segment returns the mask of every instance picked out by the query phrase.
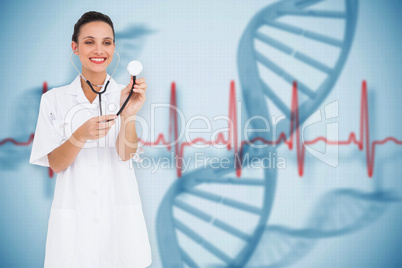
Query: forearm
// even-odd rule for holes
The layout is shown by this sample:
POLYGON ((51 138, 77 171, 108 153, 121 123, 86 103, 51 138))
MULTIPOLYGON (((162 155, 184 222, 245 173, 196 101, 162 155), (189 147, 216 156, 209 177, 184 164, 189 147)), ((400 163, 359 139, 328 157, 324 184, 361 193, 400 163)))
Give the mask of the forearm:
POLYGON ((118 136, 116 142, 116 151, 120 158, 124 161, 131 159, 132 155, 136 153, 138 146, 138 139, 135 126, 135 122, 136 116, 129 116, 120 115, 121 124, 118 136))
POLYGON ((49 164, 54 172, 58 173, 65 169, 71 165, 82 148, 87 140, 80 135, 80 131, 78 128, 70 137, 70 138, 61 145, 48 154, 49 164))

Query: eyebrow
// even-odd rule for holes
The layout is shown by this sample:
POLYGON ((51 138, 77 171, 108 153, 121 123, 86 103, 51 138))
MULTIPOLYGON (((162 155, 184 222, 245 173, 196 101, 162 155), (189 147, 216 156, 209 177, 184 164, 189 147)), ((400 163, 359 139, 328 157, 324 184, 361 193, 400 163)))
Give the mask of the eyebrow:
MULTIPOLYGON (((90 38, 95 39, 95 37, 91 36, 86 36, 88 37, 84 37, 83 39, 90 38)), ((107 39, 114 40, 110 37, 107 37, 103 38, 104 40, 107 39)))

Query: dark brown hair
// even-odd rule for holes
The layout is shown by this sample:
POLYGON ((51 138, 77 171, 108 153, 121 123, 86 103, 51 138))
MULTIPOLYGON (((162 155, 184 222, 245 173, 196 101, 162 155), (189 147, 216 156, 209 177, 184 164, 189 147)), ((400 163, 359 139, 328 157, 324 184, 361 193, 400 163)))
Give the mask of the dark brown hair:
POLYGON ((112 20, 111 20, 109 16, 106 15, 99 12, 93 11, 89 11, 82 15, 81 17, 74 26, 74 31, 72 37, 72 41, 76 42, 78 45, 78 36, 81 28, 84 24, 95 21, 101 21, 106 23, 110 25, 113 31, 113 43, 115 43, 115 33, 112 20))

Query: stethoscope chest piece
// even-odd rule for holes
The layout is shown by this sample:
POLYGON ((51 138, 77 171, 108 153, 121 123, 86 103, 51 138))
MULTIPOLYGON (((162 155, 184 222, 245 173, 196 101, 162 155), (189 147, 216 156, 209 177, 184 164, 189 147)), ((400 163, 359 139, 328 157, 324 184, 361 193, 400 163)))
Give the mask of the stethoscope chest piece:
MULTIPOLYGON (((143 70, 143 66, 141 62, 137 60, 134 60, 129 63, 127 67, 127 70, 133 78, 133 83, 129 95, 116 115, 118 116, 123 110, 131 97, 133 93, 133 89, 135 84, 136 78, 136 76, 140 74, 143 70)), ((70 55, 70 60, 76 70, 89 86, 93 92, 99 95, 99 106, 100 114, 102 117, 101 99, 101 95, 105 92, 106 92, 108 86, 115 72, 120 61, 120 55, 115 51, 113 52, 117 54, 118 58, 118 62, 112 74, 101 91, 97 91, 93 88, 93 84, 82 75, 82 74, 75 65, 72 59, 72 54, 77 51, 72 51, 70 55)))

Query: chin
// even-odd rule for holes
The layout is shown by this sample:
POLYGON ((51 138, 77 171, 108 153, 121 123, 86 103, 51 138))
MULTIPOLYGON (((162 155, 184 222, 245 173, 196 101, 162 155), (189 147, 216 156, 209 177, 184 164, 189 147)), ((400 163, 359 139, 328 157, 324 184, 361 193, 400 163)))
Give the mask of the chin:
POLYGON ((106 66, 98 66, 90 68, 88 68, 88 70, 94 73, 101 73, 106 72, 107 69, 105 68, 109 65, 104 65, 106 66))

